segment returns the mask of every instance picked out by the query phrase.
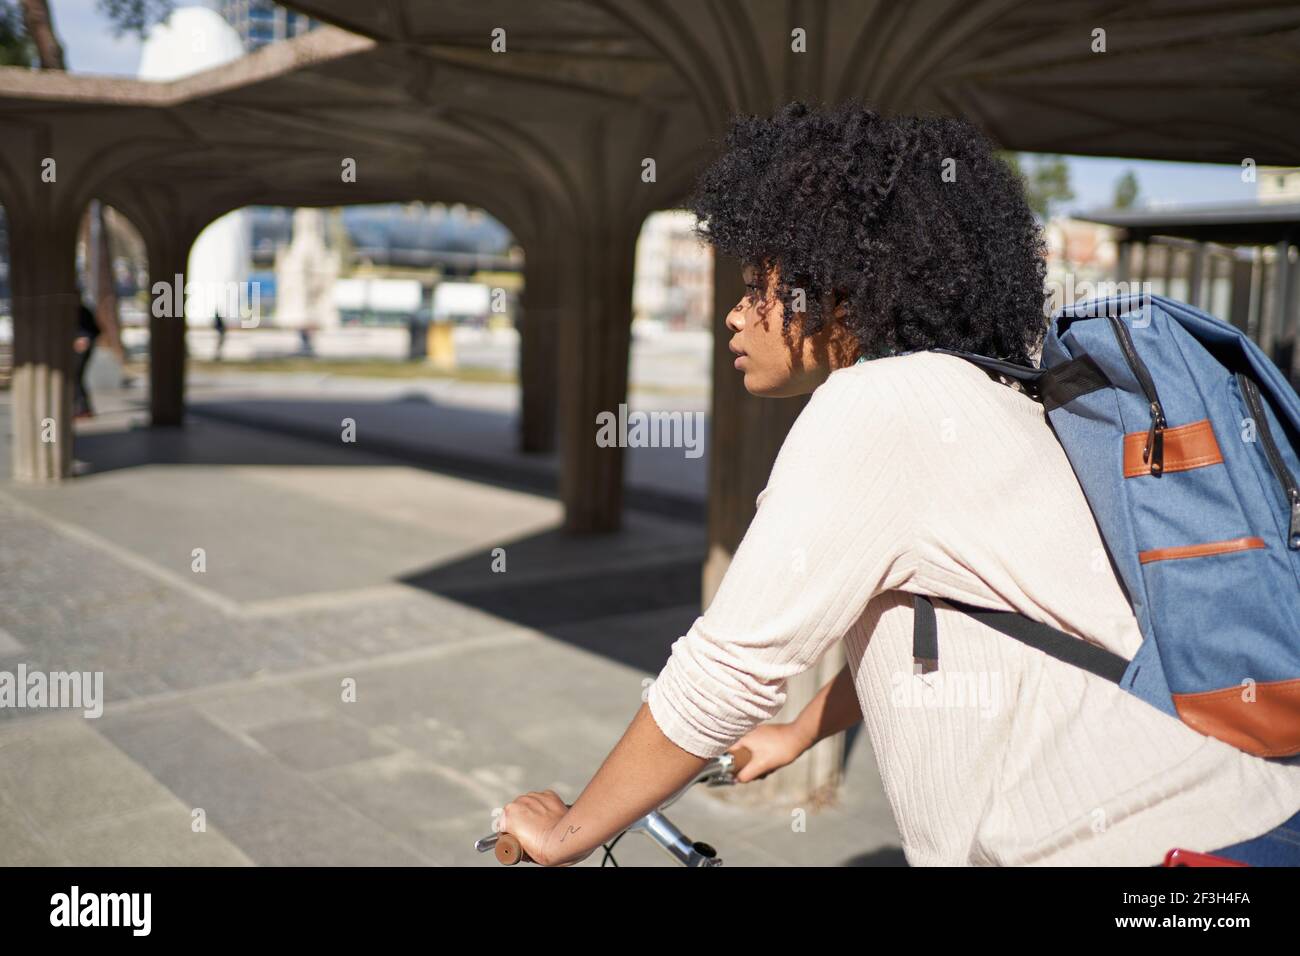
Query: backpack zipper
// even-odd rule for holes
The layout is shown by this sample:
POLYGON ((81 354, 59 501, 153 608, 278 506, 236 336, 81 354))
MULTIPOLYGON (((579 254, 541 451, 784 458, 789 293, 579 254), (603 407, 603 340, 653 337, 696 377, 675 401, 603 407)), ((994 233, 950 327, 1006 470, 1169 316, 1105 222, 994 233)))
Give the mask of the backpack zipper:
POLYGON ((1149 403, 1151 423, 1143 450, 1143 461, 1149 465, 1151 475, 1160 475, 1163 471, 1163 430, 1168 426, 1155 386, 1147 368, 1138 355, 1128 331, 1122 320, 1111 314, 1109 319, 1114 333, 1127 362, 1140 385, 1149 403))
POLYGON ((1240 388, 1249 412, 1253 419, 1271 469, 1282 488, 1290 510, 1290 518, 1288 534, 1288 547, 1293 550, 1300 549, 1300 488, 1287 467, 1273 438, 1257 385, 1244 372, 1237 375, 1240 388))

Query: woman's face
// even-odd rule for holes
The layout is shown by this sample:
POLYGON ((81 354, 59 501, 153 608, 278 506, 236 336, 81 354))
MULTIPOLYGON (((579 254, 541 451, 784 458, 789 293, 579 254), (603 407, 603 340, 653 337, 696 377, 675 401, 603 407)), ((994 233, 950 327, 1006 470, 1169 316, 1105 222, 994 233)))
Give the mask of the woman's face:
POLYGON ((813 392, 835 369, 854 363, 859 352, 859 344, 843 324, 843 308, 837 309, 832 319, 813 335, 803 335, 803 314, 795 314, 788 329, 783 331, 784 306, 776 292, 779 275, 775 268, 768 271, 766 303, 761 303, 758 295, 761 276, 756 268, 747 266, 743 271, 747 292, 727 316, 726 326, 734 334, 729 344, 731 351, 736 354, 735 368, 744 374, 744 387, 753 395, 767 397, 788 397, 813 392))

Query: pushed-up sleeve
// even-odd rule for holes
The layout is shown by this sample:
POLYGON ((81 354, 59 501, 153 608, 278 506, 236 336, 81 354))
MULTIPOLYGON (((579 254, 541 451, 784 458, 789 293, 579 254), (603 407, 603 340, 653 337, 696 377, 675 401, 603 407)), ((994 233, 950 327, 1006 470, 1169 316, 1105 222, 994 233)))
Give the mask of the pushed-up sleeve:
POLYGON ((835 372, 814 392, 785 439, 757 505, 757 511, 709 607, 673 645, 668 661, 648 690, 647 703, 660 730, 681 748, 702 758, 720 755, 754 727, 774 717, 785 702, 787 680, 813 667, 825 651, 853 625, 873 596, 904 584, 914 573, 915 470, 910 465, 914 442, 890 359, 835 372))

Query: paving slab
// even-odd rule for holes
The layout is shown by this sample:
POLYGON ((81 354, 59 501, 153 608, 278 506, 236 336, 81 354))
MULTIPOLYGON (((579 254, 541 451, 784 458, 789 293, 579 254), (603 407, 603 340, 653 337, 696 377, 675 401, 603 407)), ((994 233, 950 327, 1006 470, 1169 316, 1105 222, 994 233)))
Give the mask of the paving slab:
MULTIPOLYGON (((696 522, 633 508, 621 533, 576 540, 559 533, 560 510, 553 496, 449 472, 357 447, 198 417, 181 429, 142 428, 140 395, 101 396, 99 418, 78 424, 79 477, 50 488, 0 482, 0 667, 102 672, 105 715, 0 708, 0 865, 496 865, 471 849, 506 801, 527 790, 550 788, 575 799, 626 727, 674 642, 697 618, 705 530, 696 522), (194 547, 206 549, 207 571, 192 571, 194 547), (505 548, 505 573, 492 569, 495 548, 505 548), (206 831, 192 831, 194 809, 204 810, 206 831)), ((897 835, 865 736, 851 742, 839 804, 809 813, 804 830, 791 828, 791 809, 694 791, 668 814, 691 836, 715 844, 729 865, 898 865, 897 835)), ((658 847, 630 834, 616 852, 621 865, 673 865, 658 847)), ((395 439, 431 409, 413 406, 382 427, 395 439)), ((222 385, 221 401, 240 398, 222 385)))

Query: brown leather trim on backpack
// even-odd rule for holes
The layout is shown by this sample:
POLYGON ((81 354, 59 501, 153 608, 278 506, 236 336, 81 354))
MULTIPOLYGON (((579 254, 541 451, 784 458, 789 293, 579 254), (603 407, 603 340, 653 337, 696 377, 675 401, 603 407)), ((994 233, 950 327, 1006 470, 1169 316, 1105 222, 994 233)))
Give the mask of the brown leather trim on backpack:
POLYGON ((1145 550, 1139 552, 1139 559, 1142 564, 1158 561, 1176 559, 1201 557, 1253 549, 1263 549, 1267 546, 1262 538, 1250 536, 1227 540, 1145 550))
POLYGON ((1238 686, 1214 691, 1171 695, 1181 721, 1197 731, 1224 741, 1248 753, 1262 757, 1284 757, 1300 754, 1300 678, 1238 686))
MULTIPOLYGON (((1224 462, 1210 420, 1204 419, 1199 421, 1171 428, 1162 429, 1163 443, 1163 473, 1194 469, 1224 462)), ((1143 460, 1143 451, 1148 439, 1148 429, 1125 434, 1123 441, 1123 470, 1125 478, 1151 474, 1151 466, 1143 460)))

